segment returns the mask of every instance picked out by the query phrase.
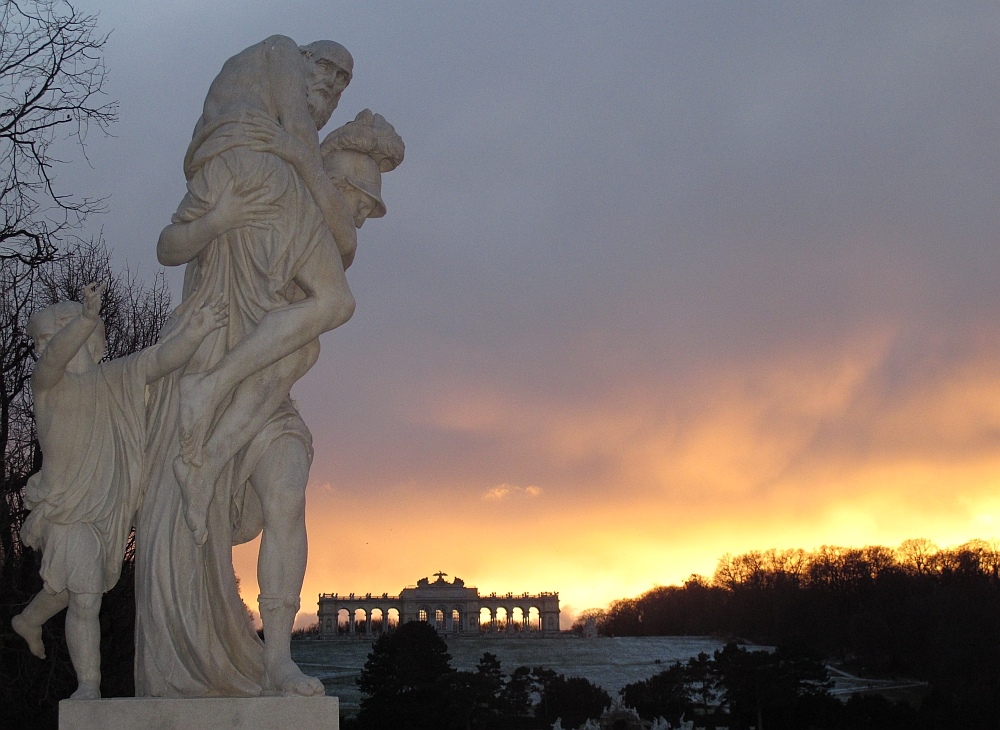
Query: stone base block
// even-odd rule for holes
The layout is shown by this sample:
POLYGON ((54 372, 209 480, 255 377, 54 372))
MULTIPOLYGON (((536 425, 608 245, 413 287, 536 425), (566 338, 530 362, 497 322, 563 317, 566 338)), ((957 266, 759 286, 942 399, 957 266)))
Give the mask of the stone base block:
POLYGON ((112 698, 97 700, 62 700, 59 705, 59 730, 196 730, 202 728, 244 730, 339 730, 339 700, 335 697, 293 697, 276 696, 251 698, 112 698))

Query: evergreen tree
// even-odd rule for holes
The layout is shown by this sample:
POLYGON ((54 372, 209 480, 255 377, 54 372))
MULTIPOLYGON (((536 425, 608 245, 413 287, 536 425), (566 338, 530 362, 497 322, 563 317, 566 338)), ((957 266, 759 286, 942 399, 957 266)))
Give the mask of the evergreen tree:
POLYGON ((450 665, 451 658, 445 642, 431 625, 425 622, 408 622, 391 633, 381 635, 373 646, 357 682, 363 696, 357 721, 362 728, 398 728, 402 730, 431 730, 453 727, 447 716, 456 710, 448 707, 448 688, 452 681, 453 670, 450 665))

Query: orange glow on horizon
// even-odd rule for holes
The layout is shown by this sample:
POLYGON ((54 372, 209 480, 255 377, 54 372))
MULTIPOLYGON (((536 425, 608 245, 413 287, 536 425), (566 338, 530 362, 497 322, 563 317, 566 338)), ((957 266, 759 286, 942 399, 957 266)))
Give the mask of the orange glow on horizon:
MULTIPOLYGON (((310 552, 299 625, 315 621, 315 596, 322 592, 393 594, 440 569, 487 593, 559 591, 566 627, 574 614, 663 585, 680 583, 694 572, 710 577, 720 556, 757 549, 882 544, 893 548, 909 538, 927 538, 942 546, 1000 537, 1000 352, 986 360, 953 364, 941 376, 902 392, 881 391, 877 376, 890 336, 878 333, 810 357, 784 357, 731 368, 721 367, 680 380, 618 388, 602 401, 559 407, 518 393, 500 394, 494 385, 455 384, 453 401, 437 397, 420 404, 413 418, 447 433, 487 435, 531 467, 532 479, 474 483, 446 468, 399 483, 346 485, 314 468, 307 507, 310 552)), ((245 597, 256 596, 255 543, 233 551, 245 597)), ((317 450, 338 448, 316 435, 317 450)))

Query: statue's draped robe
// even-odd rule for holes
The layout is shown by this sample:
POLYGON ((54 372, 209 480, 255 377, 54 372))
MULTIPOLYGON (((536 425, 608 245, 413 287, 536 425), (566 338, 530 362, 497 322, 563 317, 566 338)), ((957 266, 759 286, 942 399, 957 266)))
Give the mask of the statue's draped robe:
POLYGON ((41 470, 30 478, 25 489, 25 504, 31 511, 20 531, 25 544, 42 551, 41 575, 47 592, 104 593, 117 584, 127 541, 141 494, 140 487, 146 434, 145 425, 146 374, 152 351, 148 350, 100 364, 83 374, 67 373, 49 394, 49 399, 58 397, 58 408, 73 416, 54 425, 39 436, 45 461, 41 470), (86 423, 89 428, 74 428, 78 423, 86 423))
MULTIPOLYGON (((246 227, 231 231, 210 243, 186 268, 182 307, 196 307, 222 293, 229 308, 229 325, 209 335, 186 367, 161 380, 152 391, 148 413, 150 429, 146 493, 137 523, 137 563, 136 692, 138 696, 252 696, 261 693, 262 647, 237 591, 230 547, 253 539, 262 529, 261 503, 248 481, 258 459, 275 439, 288 435, 302 440, 311 455, 311 435, 288 398, 221 474, 208 515, 208 542, 199 550, 184 520, 182 496, 171 465, 179 453, 178 381, 185 373, 209 370, 269 312, 303 297, 292 279, 314 246, 336 246, 333 237, 309 191, 293 168, 277 157, 248 149, 244 132, 247 116, 217 121, 197 131, 184 162, 189 191, 174 217, 174 223, 192 221, 214 205, 223 188, 232 180, 236 194, 268 189, 265 201, 277 204, 281 214, 265 228, 246 227)), ((274 381, 288 387, 271 364, 263 373, 275 372, 274 381)), ((229 404, 227 399, 216 412, 216 422, 229 404)))

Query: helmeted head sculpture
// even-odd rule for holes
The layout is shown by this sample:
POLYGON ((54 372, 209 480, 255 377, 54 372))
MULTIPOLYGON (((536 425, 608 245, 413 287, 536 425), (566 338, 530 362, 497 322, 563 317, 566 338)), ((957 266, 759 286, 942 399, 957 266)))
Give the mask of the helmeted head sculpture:
POLYGON ((393 127, 380 115, 365 109, 358 114, 355 119, 330 133, 321 144, 324 168, 338 186, 348 197, 352 204, 356 226, 360 228, 365 219, 381 217, 386 214, 386 207, 381 195, 381 174, 395 169, 403 160, 405 148, 403 141, 393 127))

